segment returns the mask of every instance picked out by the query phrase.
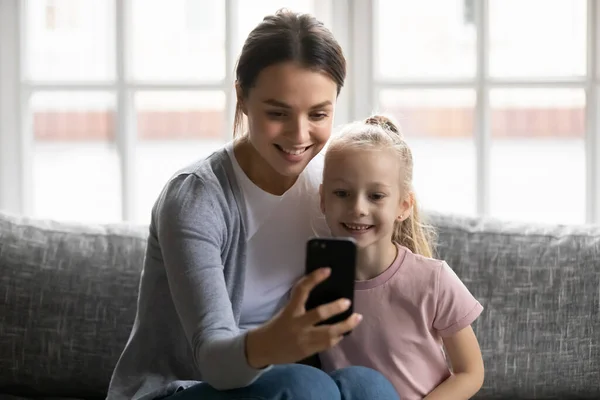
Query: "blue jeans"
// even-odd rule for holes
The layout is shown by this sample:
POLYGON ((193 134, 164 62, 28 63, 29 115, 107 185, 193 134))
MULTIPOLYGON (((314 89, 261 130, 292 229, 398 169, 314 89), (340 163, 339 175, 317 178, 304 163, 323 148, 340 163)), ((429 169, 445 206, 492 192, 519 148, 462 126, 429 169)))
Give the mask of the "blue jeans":
POLYGON ((293 400, 398 400, 399 398, 392 384, 380 373, 368 368, 355 366, 338 370, 329 375, 321 370, 311 366, 300 364, 289 364, 275 366, 264 374, 252 384, 244 388, 223 391, 219 391, 204 383, 200 383, 169 396, 166 400, 293 400))

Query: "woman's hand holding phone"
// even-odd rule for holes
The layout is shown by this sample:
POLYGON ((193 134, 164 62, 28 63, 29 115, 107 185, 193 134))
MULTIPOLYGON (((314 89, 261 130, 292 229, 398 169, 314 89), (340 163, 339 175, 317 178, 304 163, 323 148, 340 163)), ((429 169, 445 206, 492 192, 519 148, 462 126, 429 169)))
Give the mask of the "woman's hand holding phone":
POLYGON ((343 321, 332 324, 316 325, 349 309, 351 305, 349 299, 341 299, 319 306, 307 311, 305 306, 311 292, 316 286, 327 279, 331 272, 329 268, 320 268, 301 278, 293 288, 289 304, 267 323, 249 332, 246 339, 246 354, 249 365, 255 368, 262 368, 270 365, 292 363, 297 362, 319 352, 335 346, 345 334, 355 329, 363 317, 355 313, 343 321))

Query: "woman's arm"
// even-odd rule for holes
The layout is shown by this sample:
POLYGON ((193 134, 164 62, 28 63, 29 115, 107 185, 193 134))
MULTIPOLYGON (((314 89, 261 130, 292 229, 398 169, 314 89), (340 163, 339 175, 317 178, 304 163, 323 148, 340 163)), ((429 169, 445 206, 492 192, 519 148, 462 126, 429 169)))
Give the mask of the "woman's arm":
POLYGON ((202 380, 219 390, 233 389, 248 386, 272 364, 293 363, 334 345, 342 338, 344 333, 354 329, 361 319, 356 315, 331 326, 314 326, 319 322, 346 310, 348 306, 341 300, 319 307, 306 313, 304 305, 311 289, 328 276, 321 271, 305 277, 295 286, 290 302, 277 316, 258 328, 244 332, 240 331, 235 321, 231 302, 225 280, 221 249, 228 236, 235 228, 226 217, 226 204, 220 204, 216 184, 204 183, 198 176, 184 175, 173 180, 157 205, 155 230, 160 244, 159 256, 163 259, 172 300, 193 353, 193 358, 202 380))
POLYGON ((226 286, 221 250, 229 232, 235 228, 226 224, 227 205, 220 202, 219 192, 221 188, 214 182, 207 182, 195 175, 189 174, 175 177, 162 194, 155 209, 154 227, 160 249, 154 256, 162 258, 168 282, 170 294, 190 346, 196 367, 201 372, 201 379, 218 389, 229 389, 247 386, 263 372, 249 366, 245 352, 245 334, 240 332, 234 318, 230 297, 226 286))
POLYGON ((425 400, 456 400, 469 399, 477 393, 483 385, 484 377, 484 365, 478 341, 470 325, 451 336, 443 339, 443 342, 453 370, 453 375, 451 376, 425 397, 425 400))

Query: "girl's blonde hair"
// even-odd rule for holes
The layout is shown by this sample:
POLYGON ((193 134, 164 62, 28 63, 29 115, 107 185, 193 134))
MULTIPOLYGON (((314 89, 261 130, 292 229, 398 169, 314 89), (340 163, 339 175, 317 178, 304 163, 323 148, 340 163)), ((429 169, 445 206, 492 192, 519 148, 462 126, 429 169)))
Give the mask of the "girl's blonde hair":
POLYGON ((433 244, 435 237, 435 231, 433 227, 423 222, 412 185, 413 171, 413 162, 412 151, 404 139, 401 131, 392 118, 381 115, 373 115, 365 120, 346 125, 339 134, 332 138, 327 147, 325 155, 325 168, 332 153, 349 148, 363 147, 381 149, 394 149, 402 166, 404 179, 401 183, 403 191, 412 197, 412 208, 408 218, 402 221, 396 220, 392 240, 397 243, 409 249, 414 253, 433 258, 433 244))

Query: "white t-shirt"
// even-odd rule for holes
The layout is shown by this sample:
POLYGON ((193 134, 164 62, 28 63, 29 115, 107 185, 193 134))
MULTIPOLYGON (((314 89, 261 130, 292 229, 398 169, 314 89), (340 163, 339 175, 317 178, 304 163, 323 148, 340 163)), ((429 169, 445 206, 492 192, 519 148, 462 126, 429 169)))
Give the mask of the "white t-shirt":
POLYGON ((306 241, 311 237, 323 235, 326 230, 326 224, 319 208, 319 187, 322 177, 322 156, 318 155, 311 161, 291 188, 280 197, 264 191, 254 184, 243 171, 233 153, 233 141, 225 147, 231 159, 236 177, 245 199, 247 236, 247 259, 244 294, 240 322, 240 329, 250 329, 267 321, 278 311, 287 304, 291 288, 304 273, 306 241))

